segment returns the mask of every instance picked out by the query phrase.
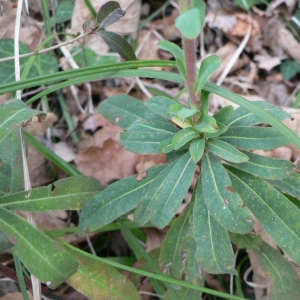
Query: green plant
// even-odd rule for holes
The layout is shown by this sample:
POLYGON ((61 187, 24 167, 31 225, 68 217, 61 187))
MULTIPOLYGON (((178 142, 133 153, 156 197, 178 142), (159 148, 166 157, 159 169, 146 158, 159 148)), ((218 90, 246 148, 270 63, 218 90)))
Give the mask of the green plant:
POLYGON ((40 112, 30 109, 20 100, 9 102, 0 107, 0 230, 6 235, 12 236, 17 242, 12 250, 31 273, 53 288, 66 280, 73 286, 91 298, 108 297, 138 299, 139 295, 131 283, 124 284, 124 278, 110 265, 150 277, 157 292, 176 299, 199 299, 202 291, 230 299, 242 298, 202 288, 205 272, 237 274, 234 268, 234 256, 231 241, 239 248, 244 248, 255 253, 265 272, 270 273, 274 281, 273 293, 279 295, 279 299, 286 297, 297 299, 300 293, 294 269, 280 254, 251 234, 255 217, 264 229, 284 252, 288 254, 296 263, 300 264, 299 248, 300 244, 299 209, 294 199, 300 199, 299 188, 299 174, 294 170, 298 167, 291 162, 263 157, 249 151, 259 149, 273 149, 292 142, 300 148, 300 141, 297 135, 280 122, 291 116, 284 111, 264 102, 251 102, 231 92, 210 83, 209 78, 221 62, 215 54, 203 60, 200 69, 196 67, 195 40, 204 26, 205 2, 181 0, 181 14, 175 23, 183 36, 183 49, 167 41, 160 42, 159 47, 172 53, 177 61, 137 61, 128 43, 116 34, 105 31, 104 27, 118 20, 124 14, 113 0, 99 10, 96 23, 87 34, 100 34, 107 43, 125 59, 131 61, 89 67, 47 75, 1 85, 0 94, 39 85, 56 84, 28 100, 27 104, 63 87, 90 80, 131 76, 158 78, 186 84, 189 91, 189 103, 184 105, 170 98, 160 96, 151 98, 144 103, 130 96, 120 95, 109 98, 100 105, 99 112, 112 123, 122 127, 121 145, 130 151, 141 154, 166 153, 169 159, 167 164, 148 169, 141 176, 132 176, 111 185, 103 191, 100 184, 94 179, 79 175, 75 169, 69 167, 29 136, 29 141, 46 153, 58 165, 74 176, 44 187, 23 191, 23 166, 20 162, 24 148, 22 144, 24 123, 34 116, 45 117, 40 112), (90 255, 61 242, 51 240, 52 234, 41 232, 11 211, 47 211, 64 209, 73 210, 82 209, 79 228, 79 234, 98 230, 116 220, 137 257, 144 257, 156 274, 127 267, 90 255), (137 241, 128 228, 137 224, 126 222, 123 217, 132 212, 139 227, 150 223, 160 228, 171 225, 160 254, 161 271, 137 241), (241 106, 235 110, 230 106, 225 107, 211 117, 208 112, 210 93, 217 94, 241 106), (189 206, 181 216, 172 220, 192 182, 197 167, 201 171, 189 206), (167 66, 177 67, 180 74, 144 69, 144 67, 167 66))

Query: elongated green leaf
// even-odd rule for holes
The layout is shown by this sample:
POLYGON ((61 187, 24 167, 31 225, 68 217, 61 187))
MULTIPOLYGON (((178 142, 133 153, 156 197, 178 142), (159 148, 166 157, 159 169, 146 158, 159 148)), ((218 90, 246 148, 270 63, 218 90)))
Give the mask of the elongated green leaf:
POLYGON ((245 162, 238 164, 233 164, 235 167, 252 174, 265 179, 278 180, 286 178, 293 172, 295 166, 292 162, 285 160, 276 159, 259 155, 249 152, 244 152, 249 158, 249 160, 245 162))
POLYGON ((252 215, 248 208, 245 207, 242 199, 238 193, 234 189, 228 174, 218 158, 208 152, 204 155, 202 163, 202 185, 203 195, 207 207, 210 213, 217 221, 221 226, 229 231, 237 233, 247 233, 252 230, 254 223, 252 215))
MULTIPOLYGON (((251 126, 264 123, 268 123, 265 120, 244 108, 245 107, 238 107, 231 116, 229 120, 225 123, 226 125, 231 127, 242 126, 251 126)), ((260 107, 264 111, 268 112, 274 116, 276 118, 281 121, 288 118, 294 118, 289 113, 285 111, 280 107, 273 106, 273 105, 267 102, 263 101, 255 101, 252 103, 254 103, 260 107)))
POLYGON ((268 180, 269 183, 276 188, 282 192, 292 196, 300 200, 300 174, 293 172, 290 176, 282 180, 268 180))
POLYGON ((186 153, 177 160, 166 166, 149 187, 147 192, 142 199, 134 214, 134 220, 140 224, 145 224, 150 218, 153 225, 162 228, 166 226, 177 211, 192 181, 196 165, 192 160, 189 153, 186 153))
POLYGON ((22 190, 24 182, 23 171, 23 164, 21 159, 22 155, 21 138, 21 127, 13 127, 11 131, 6 137, 0 144, 0 195, 17 192, 22 190))
POLYGON ((180 270, 182 269, 183 265, 181 255, 181 251, 182 245, 185 239, 190 228, 189 217, 189 208, 183 214, 174 221, 172 225, 165 238, 164 242, 162 246, 160 255, 159 260, 162 265, 161 266, 163 273, 170 274, 175 278, 180 279, 182 278, 182 274, 180 270))
POLYGON ((140 154, 149 154, 160 153, 161 145, 160 147, 161 142, 168 138, 175 136, 179 129, 170 122, 162 122, 140 121, 136 121, 133 125, 128 128, 126 132, 122 132, 120 136, 120 142, 121 146, 132 152, 140 154))
POLYGON ((194 162, 197 163, 201 158, 204 152, 205 146, 205 139, 201 138, 203 139, 195 139, 191 142, 189 150, 190 152, 190 154, 194 162))
POLYGON ((247 251, 254 249, 260 242, 261 244, 262 239, 260 235, 247 234, 243 234, 229 233, 229 235, 233 243, 240 249, 245 248, 247 249, 247 251))
POLYGON ((128 61, 137 59, 133 50, 129 43, 126 40, 126 39, 117 34, 113 32, 107 31, 101 31, 97 33, 102 37, 102 38, 108 45, 112 50, 117 52, 124 60, 128 60, 128 61))
POLYGON ((141 178, 135 175, 119 181, 112 184, 102 192, 99 194, 94 196, 84 207, 81 214, 79 225, 79 230, 80 234, 87 232, 94 231, 111 222, 133 209, 137 206, 141 198, 147 190, 150 183, 154 180, 161 170, 165 169, 164 165, 149 169, 144 174, 146 178, 141 178))
POLYGON ((186 78, 186 73, 185 60, 184 51, 180 47, 173 43, 166 40, 159 42, 157 45, 159 48, 167 51, 174 55, 174 56, 176 60, 177 67, 181 75, 185 78, 186 78))
POLYGON ((162 141, 159 145, 159 152, 165 154, 163 153, 168 153, 174 150, 174 148, 172 144, 173 137, 169 137, 171 138, 168 138, 162 141))
POLYGON ((145 119, 145 120, 158 121, 164 122, 166 120, 153 112, 139 100, 130 96, 126 95, 116 95, 106 100, 100 105, 98 110, 100 114, 101 114, 113 124, 125 129, 131 126, 135 121, 145 119))
POLYGON ((126 12, 122 10, 119 3, 115 1, 110 1, 106 3, 99 9, 99 10, 97 14, 96 21, 99 25, 99 28, 104 28, 114 23, 124 16, 126 12))
POLYGON ((222 108, 217 112, 213 115, 214 119, 218 122, 222 123, 223 124, 227 124, 227 122, 230 118, 235 110, 234 109, 232 106, 229 105, 222 108))
POLYGON ((43 211, 66 210, 76 210, 81 209, 86 202, 93 196, 101 191, 101 185, 99 181, 92 177, 80 176, 74 176, 69 178, 60 180, 45 187, 36 188, 32 190, 19 192, 0 197, 0 207, 4 207, 8 209, 28 211, 43 211))
POLYGON ((37 277, 41 282, 45 283, 52 288, 55 288, 69 278, 74 273, 75 273, 78 267, 78 263, 64 251, 59 249, 55 243, 48 237, 31 225, 25 220, 13 213, 0 207, 0 230, 2 230, 9 235, 16 239, 17 243, 13 248, 14 253, 19 257, 29 271, 37 277))
POLYGON ((210 83, 206 83, 204 89, 209 92, 216 94, 237 104, 258 116, 261 117, 264 122, 273 126, 275 130, 285 136, 288 141, 293 144, 300 148, 300 140, 298 134, 288 128, 272 115, 270 113, 263 110, 256 104, 251 102, 240 96, 230 91, 210 83))
POLYGON ((28 107, 23 101, 19 100, 13 100, 15 101, 8 102, 1 106, 0 107, 0 144, 4 139, 11 131, 14 127, 19 126, 24 122, 25 122, 34 116, 37 116, 42 119, 47 115, 39 111, 28 108, 28 107))
POLYGON ((129 300, 134 299, 139 300, 140 296, 133 283, 124 275, 119 272, 113 267, 97 260, 88 255, 84 252, 79 250, 75 251, 70 246, 65 249, 80 265, 80 269, 66 281, 66 282, 90 299, 127 299, 129 300))
POLYGON ((242 126, 238 127, 232 127, 228 129, 225 133, 217 138, 232 145, 235 147, 241 149, 250 150, 271 150, 280 147, 289 143, 289 141, 286 137, 279 134, 277 130, 273 128, 267 127, 249 127, 242 126))
POLYGON ((175 20, 175 24, 176 28, 180 31, 183 36, 188 39, 193 39, 197 38, 201 31, 200 14, 198 8, 194 8, 182 14, 175 20))
POLYGON ((199 10, 200 20, 200 32, 201 32, 205 24, 205 20, 206 6, 204 0, 192 0, 191 3, 191 8, 197 8, 199 10))
MULTIPOLYGON (((166 226, 170 221, 177 211, 192 182, 196 166, 191 157, 189 153, 187 153, 178 160, 164 181, 156 191, 152 201, 151 201, 149 209, 150 209, 150 219, 153 225, 157 226, 158 228, 162 228, 166 226)), ((148 189, 153 191, 152 186, 148 189)))
POLYGON ((253 213, 263 228, 274 241, 298 264, 300 264, 300 253, 298 250, 300 247, 300 223, 298 223, 300 211, 297 206, 290 201, 276 189, 266 182, 250 174, 228 166, 229 174, 235 188, 241 196, 246 204, 253 213))
POLYGON ((155 96, 157 97, 152 97, 148 99, 145 103, 146 106, 153 112, 158 115, 162 116, 162 117, 167 119, 171 119, 171 117, 168 111, 169 106, 174 104, 177 103, 173 100, 167 97, 161 96, 155 96))
POLYGON ((272 284, 269 290, 269 299, 275 300, 288 299, 300 299, 300 282, 296 271, 292 265, 277 251, 272 247, 265 243, 263 243, 255 249, 253 251, 257 259, 259 264, 262 268, 265 273, 272 278, 272 284))
POLYGON ((1 254, 5 251, 13 247, 13 244, 12 243, 7 236, 8 235, 5 235, 1 230, 0 233, 0 252, 1 254))
POLYGON ((206 145, 207 145, 207 149, 215 155, 220 157, 225 160, 232 162, 240 163, 243 162, 248 161, 248 156, 245 154, 237 150, 236 148, 229 144, 220 140, 216 139, 209 139, 206 145))
POLYGON ((207 209, 203 195, 201 180, 199 178, 195 192, 195 201, 192 209, 192 213, 190 221, 191 227, 189 234, 196 242, 196 251, 195 255, 199 266, 207 272, 215 274, 226 273, 237 274, 234 268, 234 255, 229 237, 227 231, 221 226, 218 223, 211 215, 208 209, 207 209))
POLYGON ((194 138, 199 137, 199 133, 196 132, 193 128, 189 127, 184 129, 183 129, 176 133, 174 137, 173 136, 172 144, 175 150, 177 150, 183 146, 194 138))
MULTIPOLYGON (((181 108, 177 113, 176 111, 176 115, 177 115, 179 119, 184 120, 186 118, 193 116, 197 114, 200 114, 199 110, 194 108, 188 108, 185 107, 181 108)), ((174 104, 173 109, 175 106, 174 104)), ((169 107, 172 108, 172 107, 173 106, 169 107)))
POLYGON ((220 57, 214 54, 207 57, 202 60, 200 68, 199 68, 197 80, 195 88, 196 94, 198 94, 203 88, 205 84, 209 79, 214 72, 216 70, 220 67, 221 61, 220 57))

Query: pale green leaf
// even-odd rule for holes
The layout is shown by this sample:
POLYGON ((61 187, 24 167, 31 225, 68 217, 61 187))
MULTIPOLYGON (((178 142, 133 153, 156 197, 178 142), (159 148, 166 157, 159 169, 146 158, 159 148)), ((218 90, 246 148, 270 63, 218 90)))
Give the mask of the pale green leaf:
POLYGON ((194 39, 198 37, 201 31, 200 13, 197 7, 192 9, 182 14, 175 20, 175 24, 176 28, 180 31, 183 36, 188 39, 194 39))
POLYGON ((67 283, 86 296, 90 299, 106 299, 117 300, 121 299, 136 300, 140 299, 140 295, 132 282, 126 276, 122 274, 113 267, 97 260, 92 255, 77 249, 71 248, 70 246, 65 248, 69 255, 78 261, 80 265, 80 269, 66 281, 67 283))
POLYGON ((203 117, 200 123, 197 123, 194 127, 197 131, 201 132, 210 133, 214 133, 218 131, 219 129, 217 125, 216 120, 211 116, 207 115, 203 117))
POLYGON ((174 150, 174 148, 172 144, 173 137, 169 137, 171 138, 168 138, 162 141, 159 145, 159 153, 165 154, 170 152, 174 150))
POLYGON ((127 131, 121 133, 120 138, 120 142, 121 146, 130 151, 134 153, 141 154, 151 154, 160 153, 161 149, 160 143, 170 137, 176 136, 174 135, 180 130, 170 122, 162 122, 140 121, 136 121, 133 125, 128 128, 127 131))
POLYGON ((244 206, 244 202, 238 193, 234 189, 228 174, 218 158, 208 152, 203 156, 202 163, 202 189, 206 205, 210 213, 222 227, 229 231, 237 233, 247 233, 252 230, 254 223, 252 215, 248 208, 244 206))
POLYGON ((300 249, 300 227, 299 218, 300 212, 299 208, 277 190, 265 181, 257 177, 239 170, 233 167, 227 166, 234 187, 242 197, 245 203, 253 213, 262 227, 266 232, 278 245, 285 252, 298 264, 300 264, 300 252, 297 250, 300 249))
POLYGON ((155 96, 157 97, 152 97, 148 99, 145 103, 145 104, 151 111, 160 116, 167 119, 171 119, 170 115, 168 112, 169 106, 174 104, 177 103, 173 100, 167 97, 163 96, 155 96))
POLYGON ((200 114, 200 113, 198 109, 190 108, 183 107, 183 108, 179 110, 176 114, 180 120, 181 119, 184 120, 184 119, 192 116, 196 114, 200 114))
POLYGON ((244 152, 246 156, 250 157, 248 161, 236 164, 232 164, 237 168, 257 176, 265 179, 278 180, 286 178, 291 174, 296 166, 291 162, 286 160, 282 160, 264 156, 258 155, 254 153, 248 152, 244 152))
POLYGON ((267 275, 272 283, 272 284, 268 290, 269 299, 275 300, 290 299, 300 299, 300 282, 296 271, 292 264, 287 261, 282 255, 282 254, 266 243, 262 243, 262 244, 256 247, 253 251, 261 268, 267 275))
POLYGON ((269 127, 251 127, 242 126, 238 127, 231 127, 224 133, 217 138, 232 145, 235 147, 240 149, 251 150, 271 150, 280 147, 289 143, 289 140, 284 136, 279 133, 276 129, 269 127))
POLYGON ((120 4, 116 1, 108 1, 108 2, 101 6, 97 14, 96 19, 97 24, 99 24, 99 28, 104 28, 114 23, 124 16, 126 12, 121 9, 120 4))
POLYGON ((290 176, 282 180, 268 180, 269 183, 276 188, 282 192, 292 196, 300 200, 300 174, 296 172, 293 172, 290 176))
POLYGON ((6 137, 0 144, 0 195, 17 192, 22 190, 24 183, 23 166, 21 158, 22 157, 21 136, 21 127, 14 127, 6 137))
POLYGON ((218 128, 218 130, 214 132, 205 132, 204 135, 205 138, 214 138, 219 136, 225 132, 225 131, 229 128, 221 123, 217 122, 216 123, 216 124, 218 128))
POLYGON ((127 95, 115 95, 104 101, 99 107, 98 111, 102 115, 107 119, 113 124, 118 126, 124 129, 130 127, 135 121, 144 119, 154 121, 159 121, 163 122, 165 119, 152 112, 148 107, 144 105, 142 101, 127 95))
POLYGON ((137 59, 135 55, 134 51, 126 39, 117 34, 113 32, 107 31, 99 31, 101 32, 96 33, 102 37, 102 38, 112 50, 118 53, 123 59, 128 61, 137 59))
POLYGON ((28 211, 37 211, 42 212, 60 210, 77 210, 82 209, 83 205, 93 196, 101 191, 101 185, 99 181, 92 177, 80 176, 75 176, 57 181, 45 187, 36 188, 28 191, 25 191, 9 194, 0 198, 0 207, 4 207, 8 209, 28 211))
POLYGON ((173 43, 166 40, 160 41, 157 45, 159 48, 167 51, 171 53, 175 57, 176 61, 177 67, 181 75, 185 78, 186 78, 186 73, 185 60, 184 51, 180 47, 173 43))
POLYGON ((189 234, 196 242, 196 252, 195 254, 197 261, 201 268, 210 273, 217 274, 224 273, 237 274, 234 268, 234 255, 229 237, 227 231, 221 226, 218 223, 211 215, 207 208, 203 197, 201 179, 199 179, 195 192, 195 201, 192 209, 192 213, 190 221, 191 227, 189 234))
POLYGON ((13 128, 19 126, 24 122, 25 122, 34 116, 37 116, 42 119, 47 115, 39 111, 31 109, 21 100, 15 100, 6 103, 0 107, 0 143, 8 136, 13 128))
POLYGON ((235 110, 234 109, 232 106, 229 105, 222 108, 217 112, 213 115, 214 119, 218 122, 222 123, 223 124, 227 124, 227 120, 228 121, 235 110))
MULTIPOLYGON (((242 126, 251 126, 259 124, 268 123, 264 119, 260 117, 249 111, 243 107, 238 107, 231 116, 229 120, 225 123, 224 124, 231 127, 242 126)), ((294 118, 289 113, 285 111, 280 107, 273 106, 273 105, 267 102, 263 101, 253 101, 253 103, 254 103, 258 106, 264 111, 268 112, 281 121, 288 118, 294 118)))
POLYGON ((140 224, 145 224, 150 218, 152 223, 152 224, 160 228, 165 227, 176 213, 186 194, 191 184, 194 174, 196 165, 191 158, 189 153, 186 153, 177 160, 171 163, 160 173, 149 187, 147 192, 142 199, 134 214, 135 220, 140 224))
POLYGON ((58 24, 63 22, 70 21, 72 18, 73 13, 74 9, 74 2, 70 0, 64 0, 66 1, 59 2, 55 14, 55 23, 58 24))
POLYGON ((220 57, 216 55, 213 54, 203 59, 199 68, 197 80, 195 88, 195 93, 198 94, 203 88, 205 84, 209 79, 214 72, 215 71, 220 67, 221 61, 220 57))
POLYGON ((203 139, 195 139, 191 142, 189 150, 192 158, 195 163, 199 162, 204 152, 205 146, 205 139, 201 138, 203 139))
POLYGON ((189 127, 184 129, 183 129, 176 133, 174 137, 173 136, 172 144, 175 150, 177 150, 193 139, 197 137, 199 137, 199 133, 196 132, 193 128, 189 127))
POLYGON ((47 284, 50 287, 54 289, 59 285, 67 280, 71 275, 75 273, 79 266, 77 262, 64 251, 60 249, 52 240, 30 224, 25 220, 17 215, 5 209, 0 208, 0 229, 7 234, 15 239, 17 243, 13 248, 14 253, 18 256, 28 270, 42 282, 47 284))
POLYGON ((144 176, 135 175, 113 183, 102 192, 94 196, 84 207, 81 214, 79 226, 79 233, 94 231, 111 222, 133 209, 137 206, 141 198, 146 192, 150 183, 154 180, 161 170, 165 169, 165 165, 149 169, 142 174, 144 176))
POLYGON ((208 150, 214 154, 215 155, 220 157, 225 160, 232 162, 239 163, 243 162, 248 161, 248 156, 245 154, 237 150, 236 148, 229 144, 220 140, 216 139, 213 138, 208 140, 206 145, 208 150))

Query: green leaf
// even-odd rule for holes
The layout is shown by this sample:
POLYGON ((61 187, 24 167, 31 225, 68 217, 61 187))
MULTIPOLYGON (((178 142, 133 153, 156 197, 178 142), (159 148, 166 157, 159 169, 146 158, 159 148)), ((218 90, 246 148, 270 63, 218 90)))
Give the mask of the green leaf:
POLYGON ((126 12, 122 10, 119 3, 115 1, 110 1, 102 5, 97 14, 96 21, 98 25, 99 23, 99 28, 104 28, 114 23, 124 16, 126 12))
MULTIPOLYGON (((29 72, 27 77, 30 78, 47 74, 57 73, 58 69, 58 63, 54 56, 49 53, 45 53, 47 54, 40 55, 36 58, 34 63, 29 72)), ((0 72, 0 83, 3 84, 11 83, 15 81, 15 73, 14 60, 8 60, 10 61, 1 62, 1 69, 6 71, 4 72, 0 72)), ((0 59, 14 55, 14 39, 0 39, 0 59)), ((23 43, 19 41, 19 51, 20 55, 22 54, 26 54, 31 52, 27 46, 23 43)), ((20 61, 21 75, 23 71, 29 59, 30 58, 21 58, 20 61)))
POLYGON ((81 176, 74 176, 72 177, 57 181, 45 187, 36 188, 28 191, 19 192, 0 197, 0 207, 4 207, 12 210, 35 211, 39 211, 72 210, 80 210, 86 202, 93 196, 101 191, 101 183, 96 179, 91 177, 81 176))
POLYGON ((79 233, 89 232, 94 231, 111 222, 133 209, 137 206, 141 198, 146 192, 150 184, 165 167, 165 165, 149 169, 143 173, 146 177, 141 179, 139 175, 131 176, 122 180, 113 183, 102 192, 96 195, 84 206, 80 217, 79 228, 79 233))
POLYGON ((171 119, 169 112, 168 114, 169 106, 175 104, 176 102, 167 97, 161 96, 155 96, 157 97, 152 97, 148 99, 145 103, 145 104, 151 111, 160 116, 167 119, 171 119))
POLYGON ((195 139, 191 142, 189 150, 192 158, 195 163, 199 162, 204 152, 205 144, 205 139, 203 138, 201 139, 195 139))
POLYGON ((244 152, 249 158, 249 160, 245 162, 237 164, 231 164, 239 169, 247 172, 264 179, 278 180, 286 178, 291 174, 296 166, 292 162, 285 160, 276 159, 259 155, 249 152, 244 152))
POLYGON ((45 283, 53 289, 68 279, 71 275, 75 273, 78 267, 78 263, 64 251, 58 248, 56 244, 48 237, 27 222, 27 221, 6 209, 0 208, 0 229, 17 240, 17 244, 13 247, 13 251, 20 259, 24 264, 26 268, 42 282, 45 283))
POLYGON ((285 193, 294 197, 300 200, 300 174, 296 173, 298 172, 293 172, 290 176, 282 180, 268 180, 269 183, 277 189, 284 193, 285 193))
POLYGON ((217 122, 216 123, 216 124, 218 128, 218 130, 214 132, 211 133, 205 132, 204 135, 205 138, 214 138, 219 136, 223 133, 229 128, 221 123, 217 122))
POLYGON ((0 233, 0 252, 1 254, 5 251, 13 247, 13 245, 11 241, 9 239, 1 230, 0 233))
POLYGON ((220 140, 216 139, 209 139, 207 142, 207 149, 215 155, 220 157, 225 160, 232 162, 239 163, 248 161, 248 156, 245 154, 237 150, 236 148, 229 144, 220 140))
POLYGON ((20 125, 28 120, 34 116, 38 116, 41 119, 45 118, 46 114, 42 113, 39 111, 31 109, 21 100, 15 100, 6 103, 0 107, 0 143, 9 135, 12 129, 20 125))
POLYGON ((214 119, 218 122, 222 123, 223 124, 227 124, 227 122, 231 117, 235 110, 234 109, 232 106, 229 105, 222 108, 217 112, 213 115, 214 119))
POLYGON ((218 131, 219 129, 217 125, 216 121, 213 117, 206 115, 205 115, 200 123, 197 123, 194 127, 197 131, 201 132, 210 133, 214 133, 218 131))
POLYGON ((68 246, 66 250, 80 265, 80 269, 66 281, 66 282, 90 299, 127 299, 129 300, 140 299, 140 296, 133 283, 128 278, 128 277, 122 274, 113 267, 97 260, 93 256, 78 249, 68 246))
POLYGON ((69 0, 65 0, 65 1, 60 2, 57 7, 55 14, 55 23, 57 24, 62 23, 68 21, 70 21, 72 18, 73 13, 74 9, 74 5, 73 1, 69 0))
POLYGON ((200 18, 200 30, 201 32, 203 28, 205 23, 205 10, 206 6, 204 1, 202 0, 192 0, 191 3, 191 7, 193 8, 197 8, 199 10, 200 18))
MULTIPOLYGON (((183 104, 179 103, 175 103, 171 105, 170 105, 168 109, 168 113, 171 115, 177 115, 178 112, 182 110, 187 109, 187 113, 190 114, 187 116, 191 116, 191 111, 184 106, 183 104)), ((193 110, 193 113, 195 113, 195 110, 193 110)))
POLYGON ((265 231, 278 245, 285 252, 298 264, 300 264, 300 253, 298 250, 300 247, 300 227, 299 218, 300 210, 287 198, 265 181, 260 179, 257 177, 239 170, 233 167, 227 166, 227 169, 234 186, 243 199, 245 203, 253 213, 265 231))
POLYGON ((194 39, 198 37, 201 31, 200 13, 198 8, 194 8, 180 15, 175 21, 175 26, 181 33, 185 38, 190 39, 194 39))
POLYGON ((207 57, 202 60, 201 65, 199 69, 195 88, 196 94, 198 94, 203 88, 205 84, 209 79, 214 72, 215 71, 220 67, 221 61, 220 57, 214 54, 207 57))
POLYGON ((194 193, 195 195, 195 201, 192 209, 192 213, 190 221, 191 227, 189 234, 196 242, 196 251, 195 255, 199 266, 207 272, 215 274, 226 273, 233 274, 237 274, 234 268, 234 255, 228 233, 224 228, 220 226, 216 220, 211 215, 205 204, 205 201, 203 197, 201 178, 198 181, 196 189, 194 193))
POLYGON ((132 48, 128 42, 127 43, 126 39, 117 34, 113 32, 107 31, 101 31, 97 33, 97 34, 101 36, 106 43, 111 49, 119 54, 123 59, 128 61, 137 59, 135 54, 132 48))
POLYGON ((289 60, 286 60, 282 62, 280 66, 280 70, 284 78, 284 79, 289 80, 293 78, 296 74, 300 73, 300 65, 298 61, 294 60, 293 61, 289 60))
POLYGON ((100 105, 98 110, 100 114, 101 114, 113 124, 118 126, 124 129, 130 127, 135 121, 144 119, 147 120, 164 122, 165 119, 152 112, 143 102, 137 99, 127 95, 116 95, 106 100, 100 105))
POLYGON ((269 127, 251 127, 242 126, 238 127, 231 127, 223 134, 217 138, 232 145, 235 147, 241 149, 250 150, 271 150, 280 147, 289 143, 289 140, 284 136, 278 133, 276 129, 269 127))
POLYGON ((22 190, 24 182, 23 168, 23 164, 21 159, 22 155, 21 136, 21 127, 14 127, 8 135, 4 138, 0 144, 0 195, 17 192, 22 190))
MULTIPOLYGON (((229 127, 244 126, 251 126, 259 124, 268 123, 267 121, 262 118, 249 111, 243 107, 240 107, 235 110, 234 111, 230 118, 224 122, 223 123, 229 127)), ((292 118, 294 117, 280 107, 273 106, 273 105, 267 102, 263 101, 254 101, 252 102, 259 106, 262 110, 268 112, 276 118, 281 121, 285 119, 292 118)))
POLYGON ((186 209, 186 211, 179 217, 175 220, 167 234, 165 238, 164 242, 162 246, 159 260, 163 273, 169 274, 173 277, 177 279, 182 279, 182 269, 185 268, 182 258, 182 247, 187 235, 190 228, 189 213, 190 209, 186 209))
POLYGON ((200 113, 198 109, 190 108, 183 107, 183 108, 179 110, 176 114, 177 115, 179 119, 184 120, 184 119, 192 116, 196 114, 200 114, 200 113))
POLYGON ((121 133, 120 138, 120 142, 121 146, 130 151, 134 153, 141 154, 149 154, 160 153, 161 145, 160 147, 161 142, 168 138, 175 136, 179 129, 169 122, 162 122, 140 121, 136 121, 133 125, 128 128, 127 131, 121 133))
POLYGON ((269 299, 275 300, 288 299, 300 299, 300 284, 298 276, 296 271, 292 264, 287 261, 282 255, 282 254, 266 243, 263 243, 259 246, 253 250, 258 262, 262 269, 271 280, 272 284, 268 289, 269 293, 269 299))
POLYGON ((175 150, 177 150, 186 144, 193 139, 197 137, 199 137, 199 133, 196 132, 193 128, 189 127, 181 130, 175 134, 174 138, 173 136, 172 144, 175 150))
POLYGON ((248 250, 246 251, 253 250, 260 242, 261 244, 262 239, 260 235, 247 234, 243 234, 229 233, 229 235, 233 243, 240 249, 246 248, 248 250))
POLYGON ((169 137, 171 138, 168 138, 162 141, 159 145, 159 153, 166 154, 164 153, 168 153, 174 150, 174 148, 172 144, 173 137, 169 137))
POLYGON ((237 233, 247 233, 252 230, 254 223, 252 215, 248 208, 244 206, 243 200, 233 187, 230 178, 222 164, 216 157, 208 152, 204 156, 202 162, 202 185, 203 195, 207 207, 210 213, 222 227, 229 231, 237 233))
POLYGON ((187 77, 186 75, 185 58, 184 51, 180 47, 173 43, 166 40, 159 42, 157 45, 159 48, 167 51, 171 53, 175 57, 176 61, 177 67, 181 75, 185 78, 187 77))
POLYGON ((290 129, 285 125, 280 122, 273 116, 269 113, 263 110, 255 104, 236 94, 230 91, 210 83, 206 83, 204 89, 209 92, 216 94, 237 104, 243 107, 249 111, 262 118, 265 123, 272 125, 277 132, 285 136, 287 140, 295 145, 300 149, 300 140, 298 134, 290 129))
POLYGON ((151 219, 152 224, 160 228, 165 227, 176 213, 186 194, 191 184, 194 174, 196 165, 191 158, 189 153, 185 153, 182 157, 168 165, 157 177, 149 187, 147 192, 142 199, 134 214, 134 218, 139 224, 143 224, 151 219))

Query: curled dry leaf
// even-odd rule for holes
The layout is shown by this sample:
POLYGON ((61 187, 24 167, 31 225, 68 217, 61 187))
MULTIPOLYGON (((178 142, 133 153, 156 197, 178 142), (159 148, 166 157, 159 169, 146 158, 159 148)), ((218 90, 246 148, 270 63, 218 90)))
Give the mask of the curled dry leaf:
POLYGON ((30 126, 26 127, 26 128, 31 134, 35 136, 40 135, 44 135, 46 132, 47 128, 51 127, 57 120, 57 116, 53 113, 49 112, 51 113, 47 113, 47 115, 45 119, 41 122, 38 119, 38 117, 33 117, 31 122, 30 126))

